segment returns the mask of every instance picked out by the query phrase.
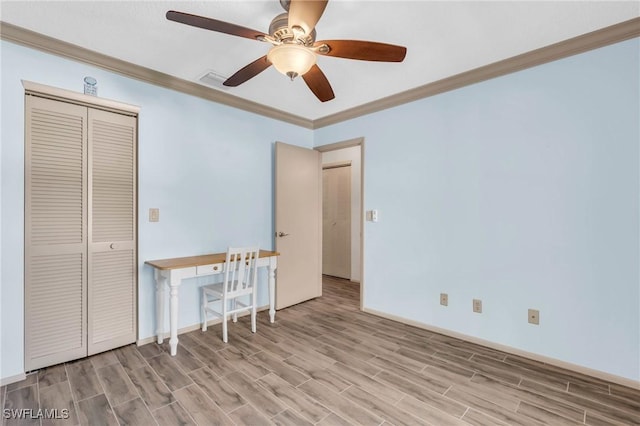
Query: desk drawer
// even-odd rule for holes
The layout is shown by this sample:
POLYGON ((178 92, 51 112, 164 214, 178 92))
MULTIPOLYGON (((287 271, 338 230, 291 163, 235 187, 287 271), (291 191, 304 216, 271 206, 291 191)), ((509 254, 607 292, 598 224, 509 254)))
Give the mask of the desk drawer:
POLYGON ((197 266, 196 269, 196 275, 204 275, 220 273, 222 272, 222 264, 211 264, 209 265, 205 265, 197 266))

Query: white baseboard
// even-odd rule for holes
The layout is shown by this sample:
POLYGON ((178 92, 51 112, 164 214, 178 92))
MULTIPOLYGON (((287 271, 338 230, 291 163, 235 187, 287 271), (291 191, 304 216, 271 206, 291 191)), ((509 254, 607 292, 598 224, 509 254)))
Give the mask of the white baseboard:
POLYGON ((20 373, 20 374, 0 379, 0 386, 4 386, 17 382, 21 381, 26 379, 26 374, 24 373, 20 373))
POLYGON ((479 338, 452 331, 394 315, 367 308, 363 308, 363 312, 409 325, 469 342, 507 353, 519 356, 565 369, 578 373, 636 389, 640 389, 640 381, 638 381, 593 369, 564 361, 500 344, 479 338))
MULTIPOLYGON (((178 335, 191 332, 197 330, 201 328, 201 323, 197 323, 192 325, 178 329, 178 335)), ((137 340, 136 343, 137 346, 141 346, 147 344, 152 343, 157 341, 157 336, 152 336, 137 340)), ((221 318, 215 318, 207 322, 207 326, 217 325, 221 323, 221 318)), ((268 305, 257 308, 258 313, 269 309, 268 305)), ((250 314, 249 311, 238 314, 238 317, 242 317, 250 314)), ((170 337, 170 333, 166 331, 163 335, 163 339, 166 339, 170 337)))

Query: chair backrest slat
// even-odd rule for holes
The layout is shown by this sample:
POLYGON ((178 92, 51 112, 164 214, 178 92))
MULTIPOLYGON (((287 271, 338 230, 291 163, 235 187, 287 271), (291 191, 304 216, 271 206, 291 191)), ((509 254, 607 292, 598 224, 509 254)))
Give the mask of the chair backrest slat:
POLYGON ((244 293, 256 286, 257 280, 257 263, 259 255, 259 249, 254 247, 247 248, 229 248, 226 257, 224 279, 224 291, 230 297, 234 297, 234 295, 244 293))

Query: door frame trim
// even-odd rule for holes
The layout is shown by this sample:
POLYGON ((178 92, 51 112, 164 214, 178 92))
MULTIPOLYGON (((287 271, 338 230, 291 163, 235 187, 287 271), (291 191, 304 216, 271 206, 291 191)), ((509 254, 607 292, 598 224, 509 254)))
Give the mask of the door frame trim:
POLYGON ((331 163, 327 163, 322 165, 322 169, 325 170, 338 168, 349 167, 353 164, 352 163, 349 159, 349 161, 343 161, 331 163))
POLYGON ((360 204, 361 212, 359 220, 360 228, 360 294, 359 309, 364 312, 364 298, 366 286, 365 285, 364 262, 365 257, 364 240, 365 236, 364 231, 364 225, 363 214, 364 210, 365 180, 365 137, 358 137, 355 138, 329 144, 314 147, 313 149, 322 153, 332 151, 359 146, 360 148, 360 163, 361 161, 360 174, 361 181, 360 184, 360 204))
POLYGON ((26 94, 28 94, 60 101, 67 103, 74 104, 97 109, 101 109, 117 113, 138 117, 140 111, 140 107, 122 102, 85 94, 42 84, 26 80, 22 80, 22 84, 26 94))

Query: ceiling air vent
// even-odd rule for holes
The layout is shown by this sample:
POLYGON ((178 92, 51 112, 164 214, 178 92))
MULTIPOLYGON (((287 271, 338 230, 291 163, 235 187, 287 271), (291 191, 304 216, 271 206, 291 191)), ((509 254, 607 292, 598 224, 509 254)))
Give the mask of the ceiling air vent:
POLYGON ((227 90, 230 88, 223 85, 223 82, 227 80, 228 77, 226 77, 215 72, 210 70, 208 70, 202 75, 198 78, 198 82, 211 87, 219 89, 227 90))

